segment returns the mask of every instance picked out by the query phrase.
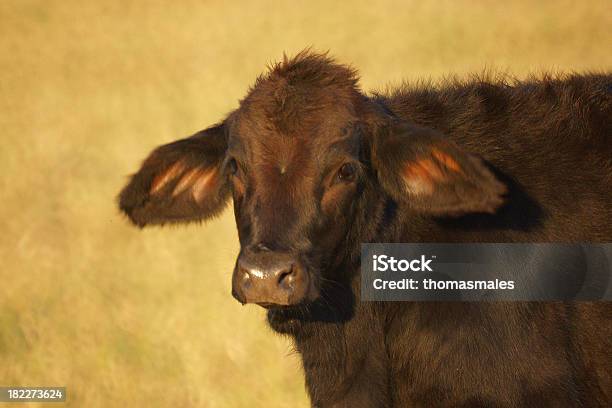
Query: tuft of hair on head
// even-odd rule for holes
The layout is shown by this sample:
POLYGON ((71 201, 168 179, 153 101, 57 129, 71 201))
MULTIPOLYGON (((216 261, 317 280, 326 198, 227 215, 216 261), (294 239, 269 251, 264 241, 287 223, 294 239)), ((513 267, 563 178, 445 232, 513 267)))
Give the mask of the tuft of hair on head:
POLYGON ((359 80, 357 70, 348 65, 338 63, 333 57, 329 56, 329 51, 323 52, 319 52, 313 51, 310 47, 298 52, 294 57, 289 57, 284 52, 282 61, 269 65, 267 75, 260 79, 273 80, 285 80, 289 86, 302 85, 312 85, 356 88, 359 80))

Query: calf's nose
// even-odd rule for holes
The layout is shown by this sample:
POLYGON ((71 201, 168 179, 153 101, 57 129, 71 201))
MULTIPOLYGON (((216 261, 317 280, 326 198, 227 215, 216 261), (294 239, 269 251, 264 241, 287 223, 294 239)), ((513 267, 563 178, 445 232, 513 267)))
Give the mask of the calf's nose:
POLYGON ((290 255, 265 251, 256 253, 244 253, 239 257, 233 279, 233 296, 243 303, 255 303, 263 306, 284 305, 291 305, 299 303, 304 299, 309 282, 306 273, 290 255))

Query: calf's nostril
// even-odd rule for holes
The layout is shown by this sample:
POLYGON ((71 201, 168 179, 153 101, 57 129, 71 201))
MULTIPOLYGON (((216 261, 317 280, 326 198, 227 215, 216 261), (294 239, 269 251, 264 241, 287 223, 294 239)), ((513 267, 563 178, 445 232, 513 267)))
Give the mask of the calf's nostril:
POLYGON ((293 266, 291 266, 287 269, 283 270, 280 272, 278 274, 277 282, 280 287, 287 289, 289 289, 293 283, 295 279, 295 276, 293 266))

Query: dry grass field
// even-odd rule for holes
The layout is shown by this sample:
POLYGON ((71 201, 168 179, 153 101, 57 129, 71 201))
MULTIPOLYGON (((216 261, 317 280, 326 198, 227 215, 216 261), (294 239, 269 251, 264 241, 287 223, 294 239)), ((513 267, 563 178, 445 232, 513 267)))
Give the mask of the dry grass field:
POLYGON ((190 134, 213 123, 232 109, 267 63, 311 45, 359 68, 365 90, 410 80, 495 69, 521 76, 542 70, 565 71, 604 70, 612 68, 612 8, 609 1, 342 1, 150 1, 2 0, 0 12, 0 385, 52 385, 68 387, 68 403, 47 406, 99 407, 308 407, 298 358, 293 353, 289 341, 273 334, 264 324, 264 311, 254 306, 241 307, 230 295, 231 270, 238 247, 231 211, 207 225, 136 230, 117 213, 115 195, 152 147, 190 134))

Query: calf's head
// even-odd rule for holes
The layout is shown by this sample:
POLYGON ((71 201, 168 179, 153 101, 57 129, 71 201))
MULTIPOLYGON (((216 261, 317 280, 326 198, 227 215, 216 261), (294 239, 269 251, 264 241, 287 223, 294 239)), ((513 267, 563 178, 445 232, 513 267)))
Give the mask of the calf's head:
POLYGON ((237 108, 222 122, 190 137, 159 147, 153 151, 119 196, 120 207, 137 226, 204 220, 218 214, 232 195, 241 248, 233 274, 233 295, 241 302, 272 306, 299 305, 317 300, 324 285, 335 283, 334 266, 358 251, 360 241, 376 240, 369 216, 378 202, 393 201, 412 212, 435 215, 453 215, 471 212, 493 212, 502 202, 504 187, 478 158, 462 150, 433 130, 420 128, 398 118, 358 90, 355 72, 323 55, 303 52, 296 57, 273 66, 266 75, 260 77, 237 108))

